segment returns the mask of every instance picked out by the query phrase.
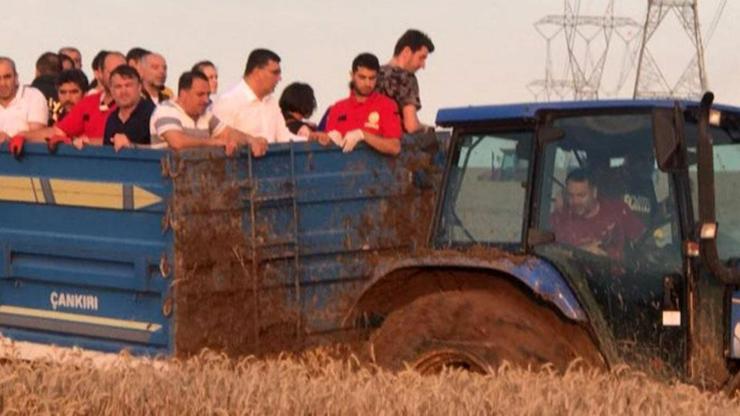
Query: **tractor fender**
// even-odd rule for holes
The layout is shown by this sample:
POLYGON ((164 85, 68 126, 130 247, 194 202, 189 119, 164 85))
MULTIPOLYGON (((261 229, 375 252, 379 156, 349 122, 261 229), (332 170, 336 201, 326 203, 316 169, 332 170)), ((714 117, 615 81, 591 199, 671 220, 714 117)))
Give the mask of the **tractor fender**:
MULTIPOLYGON (((529 288, 536 296, 553 305, 566 317, 574 321, 585 322, 588 318, 573 291, 558 270, 545 260, 532 256, 501 256, 488 259, 468 256, 463 253, 451 254, 447 252, 443 255, 431 255, 383 262, 377 267, 344 320, 345 324, 350 323, 365 311, 370 298, 377 297, 377 293, 373 293, 377 287, 394 279, 400 280, 418 272, 441 270, 476 271, 494 278, 504 276, 517 281, 529 288)), ((383 293, 383 296, 394 296, 394 293, 383 293)))

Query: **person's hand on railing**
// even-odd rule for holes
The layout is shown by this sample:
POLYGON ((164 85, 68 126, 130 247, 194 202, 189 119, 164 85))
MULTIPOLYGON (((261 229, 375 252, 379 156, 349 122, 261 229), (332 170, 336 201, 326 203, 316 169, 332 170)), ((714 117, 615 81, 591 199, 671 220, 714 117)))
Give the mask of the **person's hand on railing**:
MULTIPOLYGON (((323 146, 326 146, 333 141, 331 138, 327 133, 318 131, 314 131, 309 133, 308 137, 309 141, 316 141, 323 146)), ((341 138, 341 134, 339 137, 341 138)))
POLYGON ((345 134, 344 139, 343 152, 346 153, 353 151, 353 150, 357 144, 365 139, 364 132, 360 129, 356 129, 350 131, 345 134))
POLYGON ((20 160, 23 154, 23 150, 25 139, 25 137, 21 135, 16 135, 10 139, 9 144, 8 143, 10 153, 18 160, 20 160))
POLYGON ((329 139, 333 142, 339 147, 343 147, 344 145, 344 139, 341 134, 337 130, 333 130, 329 132, 328 131, 327 135, 329 139))
POLYGON ((83 137, 73 138, 72 143, 73 145, 76 149, 81 150, 88 144, 90 143, 90 142, 89 138, 85 137, 83 137))
POLYGON ((253 157, 260 157, 265 155, 269 144, 265 137, 258 136, 256 137, 251 137, 248 143, 252 153, 253 157))
POLYGON ((124 148, 131 147, 133 146, 129 138, 125 134, 121 133, 117 133, 112 137, 112 141, 114 148, 115 152, 117 152, 124 148))
POLYGON ((64 144, 71 145, 73 140, 65 136, 61 135, 55 135, 46 139, 47 147, 50 153, 56 153, 60 144, 64 144))

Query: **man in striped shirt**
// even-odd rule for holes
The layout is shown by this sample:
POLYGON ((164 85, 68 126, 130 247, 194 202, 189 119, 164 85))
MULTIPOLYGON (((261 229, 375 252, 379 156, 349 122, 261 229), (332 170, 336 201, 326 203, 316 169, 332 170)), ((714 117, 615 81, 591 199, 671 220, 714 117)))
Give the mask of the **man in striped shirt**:
POLYGON ((231 128, 224 123, 208 109, 210 88, 207 77, 201 71, 191 71, 183 73, 179 80, 177 99, 162 102, 153 113, 150 126, 151 134, 151 142, 153 147, 170 147, 176 150, 198 147, 223 147, 227 155, 231 156, 239 145, 248 145, 251 149, 253 155, 257 157, 264 155, 267 149, 267 139, 260 137, 256 137, 243 133, 231 128))

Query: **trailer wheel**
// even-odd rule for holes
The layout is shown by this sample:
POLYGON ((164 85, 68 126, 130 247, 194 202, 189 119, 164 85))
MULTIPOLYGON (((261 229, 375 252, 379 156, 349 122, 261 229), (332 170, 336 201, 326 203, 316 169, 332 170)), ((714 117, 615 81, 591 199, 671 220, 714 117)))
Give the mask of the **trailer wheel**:
POLYGON ((498 367, 505 361, 517 366, 536 368, 548 363, 562 371, 579 356, 585 364, 597 367, 605 367, 601 355, 585 329, 563 318, 549 306, 533 300, 525 293, 502 281, 497 283, 498 290, 483 289, 439 292, 425 295, 390 313, 380 328, 370 338, 370 355, 376 364, 391 370, 399 370, 409 366, 423 373, 436 373, 447 367, 460 368, 482 373, 498 367))

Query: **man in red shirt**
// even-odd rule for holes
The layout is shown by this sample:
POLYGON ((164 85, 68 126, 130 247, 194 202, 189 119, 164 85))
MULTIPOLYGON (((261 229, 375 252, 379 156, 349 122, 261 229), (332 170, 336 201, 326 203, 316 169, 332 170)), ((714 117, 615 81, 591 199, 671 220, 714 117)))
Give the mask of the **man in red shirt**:
POLYGON ((40 141, 49 138, 56 140, 63 138, 74 139, 73 143, 78 148, 82 148, 85 144, 102 145, 105 127, 108 116, 115 108, 115 104, 110 93, 110 75, 118 66, 126 64, 125 58, 120 52, 108 52, 103 60, 102 69, 103 91, 86 96, 74 106, 64 118, 51 127, 26 132, 22 134, 26 139, 40 141))
POLYGON ((353 60, 350 86, 351 90, 349 98, 339 101, 332 106, 327 119, 326 129, 329 137, 343 148, 344 153, 352 151, 358 142, 364 141, 371 147, 382 153, 392 155, 399 155, 401 148, 400 140, 402 132, 398 107, 394 101, 376 91, 377 77, 380 66, 377 57, 368 53, 362 53, 353 60))
POLYGON ((585 170, 577 169, 569 173, 566 180, 566 199, 564 207, 551 215, 550 224, 555 235, 557 242, 577 247, 593 254, 610 257, 620 261, 624 255, 625 243, 639 238, 645 232, 645 226, 623 201, 619 200, 598 199, 598 191, 585 170))

